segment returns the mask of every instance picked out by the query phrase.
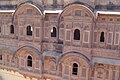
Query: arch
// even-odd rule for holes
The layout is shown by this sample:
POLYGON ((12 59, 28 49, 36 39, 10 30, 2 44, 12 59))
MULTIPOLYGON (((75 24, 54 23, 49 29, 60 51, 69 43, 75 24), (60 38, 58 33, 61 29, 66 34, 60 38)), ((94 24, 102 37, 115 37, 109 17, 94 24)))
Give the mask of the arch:
POLYGON ((80 40, 80 30, 79 29, 75 29, 74 32, 74 40, 80 40))
POLYGON ((61 55, 58 59, 57 66, 58 66, 63 59, 68 56, 76 56, 81 58, 89 65, 91 70, 93 69, 93 66, 91 62, 87 57, 82 54, 78 52, 73 52, 75 51, 71 52, 68 52, 61 55))
POLYGON ((24 50, 28 50, 33 51, 38 58, 43 62, 41 53, 39 52, 40 51, 35 48, 31 46, 24 46, 20 48, 14 53, 12 58, 17 58, 17 56, 21 54, 18 53, 20 53, 24 50))
POLYGON ((1 53, 0 55, 0 59, 2 62, 3 59, 3 55, 1 53))
POLYGON ((95 18, 94 9, 95 8, 93 8, 87 4, 80 2, 75 2, 71 3, 65 6, 62 12, 59 17, 59 22, 60 20, 61 19, 64 12, 68 9, 74 6, 79 6, 84 8, 87 9, 90 14, 91 14, 93 18, 95 18))
POLYGON ((19 10, 19 9, 23 7, 23 9, 25 5, 29 5, 35 8, 40 14, 41 15, 43 15, 43 11, 41 6, 40 6, 34 2, 30 1, 26 1, 26 2, 21 3, 17 8, 13 14, 12 21, 13 24, 15 19, 15 15, 19 10))
POLYGON ((94 10, 93 6, 90 5, 84 2, 79 1, 75 0, 77 1, 71 2, 68 4, 64 6, 64 8, 70 5, 74 4, 78 4, 83 5, 87 7, 92 11, 94 11, 94 10))

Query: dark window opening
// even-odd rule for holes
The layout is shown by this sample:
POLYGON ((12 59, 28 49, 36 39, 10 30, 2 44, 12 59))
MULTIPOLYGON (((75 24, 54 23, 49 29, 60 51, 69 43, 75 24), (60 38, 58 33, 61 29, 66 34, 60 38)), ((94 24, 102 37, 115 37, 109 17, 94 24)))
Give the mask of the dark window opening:
POLYGON ((79 74, 78 73, 78 66, 75 62, 73 65, 73 67, 72 74, 75 75, 79 74))
POLYGON ((14 34, 14 26, 12 24, 10 27, 10 33, 14 34))
POLYGON ((27 58, 27 66, 32 67, 32 58, 33 57, 29 56, 27 58))
POLYGON ((2 60, 2 55, 0 55, 0 60, 2 60))
POLYGON ((32 36, 32 27, 31 26, 27 26, 27 35, 32 36))
POLYGON ((56 37, 56 28, 54 26, 51 30, 51 37, 56 37))
POLYGON ((100 38, 100 42, 104 42, 104 38, 105 40, 104 36, 104 32, 101 32, 100 38))
POLYGON ((1 32, 1 26, 0 28, 0 34, 1 32))
POLYGON ((76 29, 74 32, 74 40, 80 40, 80 30, 76 29))

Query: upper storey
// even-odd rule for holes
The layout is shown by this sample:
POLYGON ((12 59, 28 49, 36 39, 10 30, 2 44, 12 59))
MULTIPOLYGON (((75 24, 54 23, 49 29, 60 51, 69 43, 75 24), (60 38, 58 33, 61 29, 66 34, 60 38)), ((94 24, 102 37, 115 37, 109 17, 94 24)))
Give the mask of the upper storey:
POLYGON ((16 9, 20 4, 28 1, 32 3, 37 3, 37 5, 42 7, 44 9, 62 9, 67 5, 71 3, 78 2, 83 4, 87 6, 89 5, 90 6, 95 10, 120 10, 120 5, 119 7, 120 3, 120 0, 0 0, 0 9, 16 9))

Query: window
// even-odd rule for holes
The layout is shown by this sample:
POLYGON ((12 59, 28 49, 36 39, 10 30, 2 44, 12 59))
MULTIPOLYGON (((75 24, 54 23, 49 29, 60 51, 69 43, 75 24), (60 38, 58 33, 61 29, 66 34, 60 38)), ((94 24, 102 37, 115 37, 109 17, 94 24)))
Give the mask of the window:
POLYGON ((70 30, 66 30, 66 36, 65 36, 67 41, 70 41, 70 37, 71 39, 70 34, 70 30))
POLYGON ((31 26, 27 26, 27 34, 28 36, 32 36, 32 32, 33 30, 31 26))
POLYGON ((72 73, 73 75, 77 75, 78 73, 78 64, 74 63, 73 66, 72 73))
POLYGON ((0 60, 2 60, 2 55, 0 55, 0 60))
POLYGON ((80 30, 79 29, 75 29, 74 32, 74 40, 80 40, 80 30))
POLYGON ((2 29, 2 19, 0 17, 0 33, 2 29))
POLYGON ((110 32, 108 34, 108 39, 107 42, 108 40, 108 44, 112 44, 113 34, 114 33, 110 32))
POLYGON ((14 34, 14 26, 12 24, 10 27, 10 33, 14 34))
POLYGON ((104 32, 101 32, 100 37, 100 42, 104 42, 104 38, 105 40, 104 36, 104 32))
POLYGON ((27 58, 27 66, 32 67, 32 58, 33 57, 29 56, 27 58))
POLYGON ((111 19, 110 17, 110 21, 113 21, 112 17, 111 19))
POLYGON ((83 39, 84 43, 88 43, 89 41, 89 33, 90 35, 89 31, 85 31, 84 34, 83 39))
POLYGON ((117 21, 120 21, 120 18, 118 18, 117 21))
POLYGON ((0 28, 0 33, 2 29, 1 30, 1 25, 0 28))
POLYGON ((119 32, 115 32, 115 37, 114 40, 115 38, 114 42, 115 40, 114 44, 116 45, 119 45, 119 32))
POLYGON ((51 37, 56 37, 56 28, 54 26, 51 30, 51 37))

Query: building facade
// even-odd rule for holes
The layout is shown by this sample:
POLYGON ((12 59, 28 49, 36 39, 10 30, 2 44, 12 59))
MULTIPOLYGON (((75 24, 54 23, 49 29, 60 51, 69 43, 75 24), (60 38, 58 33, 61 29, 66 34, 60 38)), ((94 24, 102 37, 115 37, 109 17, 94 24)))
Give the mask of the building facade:
MULTIPOLYGON (((28 78, 29 76, 29 80, 33 80, 34 77, 37 80, 120 80, 120 5, 120 0, 0 0, 0 71, 0 80, 8 80, 5 75, 10 74, 14 76, 18 73, 20 77, 28 78), (7 74, 4 73, 7 72, 7 74)), ((22 80, 18 78, 14 79, 11 77, 9 80, 22 80)))

